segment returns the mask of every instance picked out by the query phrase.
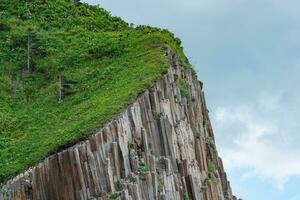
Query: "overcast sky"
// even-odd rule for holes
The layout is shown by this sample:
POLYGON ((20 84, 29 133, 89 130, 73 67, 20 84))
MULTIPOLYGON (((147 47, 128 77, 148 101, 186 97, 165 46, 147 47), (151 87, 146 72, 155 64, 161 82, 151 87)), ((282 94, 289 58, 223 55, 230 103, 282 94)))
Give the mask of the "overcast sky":
POLYGON ((300 10, 300 0, 152 0, 85 0, 93 4, 99 4, 115 15, 135 24, 146 24, 169 29, 182 39, 186 53, 196 68, 199 79, 203 81, 211 119, 214 127, 219 153, 223 159, 235 194, 245 200, 300 200, 300 128, 300 10))

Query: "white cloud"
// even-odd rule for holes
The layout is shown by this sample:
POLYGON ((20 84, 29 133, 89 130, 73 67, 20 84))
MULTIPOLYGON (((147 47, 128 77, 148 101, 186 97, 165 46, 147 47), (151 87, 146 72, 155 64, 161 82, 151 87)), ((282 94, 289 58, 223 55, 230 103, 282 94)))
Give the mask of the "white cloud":
POLYGON ((270 180, 274 182, 281 191, 284 187, 285 183, 293 176, 300 176, 300 153, 299 148, 290 148, 295 141, 284 140, 284 134, 291 135, 288 133, 292 130, 285 130, 285 125, 281 115, 277 115, 277 110, 281 109, 282 112, 284 107, 279 102, 280 96, 264 93, 257 101, 251 104, 241 106, 237 105, 217 108, 214 114, 215 128, 218 136, 220 136, 216 142, 220 142, 221 152, 227 170, 232 170, 244 168, 247 169, 244 175, 244 179, 255 176, 264 179, 270 180), (222 137, 231 137, 231 144, 226 144, 222 143, 222 137), (283 124, 277 123, 280 120, 283 124), (265 115, 263 117, 259 115, 265 115))
MULTIPOLYGON (((218 109, 209 109, 215 114, 212 118, 219 152, 225 161, 225 168, 233 170, 247 168, 243 177, 246 179, 250 177, 255 183, 259 183, 253 176, 272 181, 280 187, 293 176, 299 176, 300 148, 299 149, 300 135, 298 131, 300 127, 300 112, 299 108, 300 102, 299 84, 300 62, 298 54, 300 45, 299 12, 300 0, 288 0, 284 1, 276 0, 186 0, 182 1, 160 0, 147 1, 133 0, 129 1, 111 0, 85 0, 89 2, 99 3, 114 14, 122 17, 128 21, 138 24, 150 24, 154 26, 166 27, 173 31, 182 39, 187 52, 199 66, 200 77, 205 83, 207 102, 211 108, 218 105, 218 109), (267 90, 272 92, 258 93, 259 89, 267 90), (290 90, 285 93, 277 90, 290 90), (238 104, 243 101, 243 105, 238 104)), ((233 174, 239 176, 239 170, 229 173, 229 179, 235 184, 233 190, 254 193, 255 189, 248 187, 242 187, 240 180, 235 180, 233 174)), ((263 199, 271 192, 266 190, 259 199, 263 199)))

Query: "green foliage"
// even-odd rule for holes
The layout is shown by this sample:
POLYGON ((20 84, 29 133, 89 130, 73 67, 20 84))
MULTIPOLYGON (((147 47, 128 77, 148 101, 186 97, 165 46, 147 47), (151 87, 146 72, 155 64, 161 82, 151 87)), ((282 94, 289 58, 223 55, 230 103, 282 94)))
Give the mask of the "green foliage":
POLYGON ((208 166, 208 170, 210 173, 214 173, 216 169, 215 164, 213 161, 209 161, 208 166))
POLYGON ((205 142, 207 147, 214 147, 214 143, 213 138, 209 136, 205 136, 204 139, 205 142))
POLYGON ((182 98, 183 97, 188 97, 189 96, 189 92, 186 85, 185 80, 182 78, 180 78, 179 81, 179 86, 182 98))
POLYGON ((164 113, 163 115, 163 112, 156 112, 154 113, 154 117, 157 121, 158 120, 162 117, 163 117, 164 113))
POLYGON ((180 122, 181 121, 177 120, 174 126, 174 127, 176 130, 179 126, 180 122))
POLYGON ((183 198, 183 200, 190 200, 188 193, 184 193, 183 198))
POLYGON ((208 164, 208 177, 209 179, 214 181, 215 179, 215 175, 216 167, 215 162, 210 160, 208 164))
POLYGON ((207 184, 208 178, 203 179, 201 181, 201 185, 200 189, 203 193, 207 188, 207 184))
POLYGON ((128 149, 128 155, 132 154, 131 153, 132 147, 133 149, 133 143, 132 145, 131 141, 128 141, 127 145, 128 149))
MULTIPOLYGON (((101 8, 83 3, 75 4, 68 0, 54 0, 45 2, 41 0, 1 0, 0 5, 0 163, 0 183, 40 161, 48 155, 57 151, 62 147, 88 137, 92 130, 118 114, 121 110, 134 101, 138 94, 146 89, 166 72, 167 60, 163 49, 170 48, 175 51, 182 62, 189 64, 183 52, 180 40, 168 31, 146 26, 130 26, 120 18, 111 16, 108 12, 101 8), (70 88, 72 95, 68 96, 60 103, 58 102, 59 72, 62 72, 66 80, 76 80, 75 88, 70 88), (29 29, 32 42, 31 60, 34 70, 25 72, 27 57, 27 42, 29 29)), ((142 165, 141 172, 146 170, 142 165)))
POLYGON ((115 192, 114 192, 110 195, 110 199, 114 200, 118 198, 119 196, 119 194, 115 192))
POLYGON ((164 183, 163 179, 159 176, 158 177, 158 193, 162 193, 164 188, 164 183))
POLYGON ((142 158, 139 158, 139 165, 138 169, 139 179, 143 181, 145 180, 145 176, 146 172, 150 171, 149 170, 149 166, 147 165, 146 164, 142 158))

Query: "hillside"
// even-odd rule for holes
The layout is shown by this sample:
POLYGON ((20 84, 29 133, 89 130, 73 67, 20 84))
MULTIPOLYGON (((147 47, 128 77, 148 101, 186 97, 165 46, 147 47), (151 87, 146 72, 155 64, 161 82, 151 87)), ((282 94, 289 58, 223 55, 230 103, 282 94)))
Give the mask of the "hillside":
POLYGON ((213 130, 210 121, 203 91, 203 83, 199 81, 192 67, 183 52, 180 40, 168 31, 148 26, 136 26, 111 15, 104 9, 75 1, 65 0, 2 0, 0 4, 0 167, 0 200, 105 200, 109 199, 132 200, 236 200, 216 148, 213 130))
POLYGON ((167 73, 161 76, 154 84, 139 95, 135 101, 115 117, 105 124, 86 139, 49 156, 44 160, 5 183, 0 189, 0 200, 58 200, 62 199, 79 200, 105 200, 109 199, 130 200, 238 200, 232 193, 221 159, 218 155, 215 144, 213 131, 210 122, 201 83, 191 71, 184 68, 178 59, 177 55, 171 50, 166 50, 167 66, 167 73))
POLYGON ((167 61, 164 49, 169 48, 176 52, 180 60, 189 69, 189 64, 182 51, 180 40, 168 31, 146 26, 135 27, 116 17, 112 17, 108 12, 101 8, 81 3, 73 3, 68 0, 53 0, 49 1, 37 0, 28 1, 22 0, 1 0, 0 5, 0 147, 0 182, 3 182, 32 166, 53 153, 87 137, 99 126, 113 117, 135 100, 139 93, 148 88, 166 72, 167 61))

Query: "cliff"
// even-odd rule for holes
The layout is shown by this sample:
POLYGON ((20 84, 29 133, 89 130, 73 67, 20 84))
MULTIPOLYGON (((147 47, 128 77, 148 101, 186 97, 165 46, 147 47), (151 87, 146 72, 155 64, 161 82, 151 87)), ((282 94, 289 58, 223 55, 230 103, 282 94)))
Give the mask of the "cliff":
POLYGON ((29 199, 40 200, 81 199, 109 199, 136 200, 143 199, 152 200, 161 199, 180 200, 184 199, 203 200, 235 200, 225 173, 215 145, 213 130, 209 118, 204 96, 202 83, 198 81, 196 76, 190 70, 186 69, 173 51, 165 49, 168 65, 167 72, 148 89, 139 95, 137 99, 116 117, 94 132, 89 138, 50 156, 25 172, 10 180, 1 187, 0 200, 16 199, 25 200, 29 199))

